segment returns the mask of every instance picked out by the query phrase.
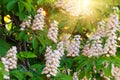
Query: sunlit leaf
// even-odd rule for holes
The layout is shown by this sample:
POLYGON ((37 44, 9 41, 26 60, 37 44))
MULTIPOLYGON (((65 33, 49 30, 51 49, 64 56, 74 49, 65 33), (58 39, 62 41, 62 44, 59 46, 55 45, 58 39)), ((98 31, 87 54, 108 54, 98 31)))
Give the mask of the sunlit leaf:
POLYGON ((21 58, 19 59, 24 58, 22 59, 27 58, 35 58, 36 56, 34 53, 30 52, 21 52, 18 54, 18 58, 21 58))

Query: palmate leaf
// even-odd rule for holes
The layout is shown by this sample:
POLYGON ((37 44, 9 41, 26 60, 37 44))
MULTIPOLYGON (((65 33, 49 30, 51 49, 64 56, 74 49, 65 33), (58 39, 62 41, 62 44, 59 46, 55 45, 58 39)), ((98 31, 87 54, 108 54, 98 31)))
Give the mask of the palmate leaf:
POLYGON ((80 70, 81 69, 89 63, 89 58, 83 55, 79 55, 81 56, 74 58, 76 59, 74 59, 76 63, 77 61, 77 67, 78 65, 77 70, 80 70))
POLYGON ((73 59, 71 58, 66 57, 62 57, 60 65, 60 67, 64 67, 65 66, 67 68, 71 68, 73 65, 73 59))
POLYGON ((82 70, 88 63, 89 65, 88 61, 90 61, 88 59, 84 61, 79 64, 78 65, 77 70, 82 70))
POLYGON ((93 67, 93 63, 92 59, 90 59, 88 64, 86 65, 85 70, 85 74, 88 79, 89 79, 91 74, 90 73, 90 72, 93 67))
POLYGON ((30 78, 34 77, 32 73, 28 71, 24 71, 14 70, 10 72, 11 77, 12 75, 11 80, 17 79, 18 80, 26 80, 26 77, 30 77, 30 78))
POLYGON ((86 76, 88 79, 92 76, 91 75, 90 73, 93 67, 94 58, 88 58, 87 56, 81 55, 80 56, 74 59, 77 63, 77 71, 80 71, 79 75, 80 73, 79 77, 80 79, 84 77, 86 74, 86 76))
POLYGON ((107 61, 107 57, 103 56, 100 56, 96 61, 96 65, 98 66, 103 64, 103 63, 107 61))
POLYGON ((23 71, 16 70, 14 70, 10 72, 10 74, 13 78, 17 78, 17 80, 24 80, 25 75, 21 72, 23 71))
POLYGON ((107 76, 111 76, 111 63, 112 65, 110 57, 102 56, 98 57, 95 61, 95 65, 96 69, 98 72, 99 73, 101 73, 101 71, 104 71, 106 75, 107 76), (106 68, 105 64, 108 64, 106 68))

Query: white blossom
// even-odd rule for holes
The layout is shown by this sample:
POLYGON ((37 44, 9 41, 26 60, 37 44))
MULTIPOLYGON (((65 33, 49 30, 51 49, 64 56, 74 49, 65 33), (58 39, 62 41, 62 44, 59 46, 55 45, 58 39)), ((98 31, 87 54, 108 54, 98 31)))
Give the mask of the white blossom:
POLYGON ((116 67, 113 63, 112 66, 112 71, 111 69, 112 73, 112 76, 115 77, 115 80, 120 80, 120 68, 116 67))
POLYGON ((106 31, 107 29, 106 35, 108 38, 105 45, 104 52, 105 53, 109 53, 111 55, 115 55, 117 46, 116 47, 117 43, 116 39, 117 39, 116 31, 119 30, 119 26, 118 25, 119 21, 118 16, 117 14, 111 14, 109 19, 108 20, 107 26, 106 31))
POLYGON ((105 33, 104 32, 103 27, 100 27, 99 25, 98 31, 97 29, 96 33, 92 33, 92 36, 90 38, 90 42, 89 40, 85 46, 84 45, 83 53, 88 56, 90 57, 93 56, 98 56, 103 54, 103 47, 102 49, 103 46, 102 45, 101 36, 104 36, 105 33))
POLYGON ((32 19, 30 15, 28 18, 28 20, 23 20, 23 21, 20 26, 21 26, 21 30, 24 30, 26 28, 32 28, 32 30, 43 30, 44 26, 45 12, 43 9, 44 8, 39 8, 37 11, 37 13, 34 18, 33 23, 32 22, 32 20, 30 19, 32 19), (32 24, 32 26, 30 25, 32 24))
POLYGON ((83 50, 83 52, 84 54, 90 57, 93 56, 97 56, 101 55, 106 54, 106 56, 113 55, 115 55, 116 51, 116 47, 117 43, 116 39, 117 39, 116 31, 119 30, 119 24, 118 26, 119 21, 118 16, 117 14, 111 14, 109 19, 108 17, 108 19, 107 24, 103 22, 101 22, 99 23, 97 31, 94 33, 92 33, 92 37, 91 35, 90 40, 93 42, 90 46, 90 44, 88 41, 83 50), (103 37, 106 37, 107 38, 106 41, 105 45, 103 47, 102 41, 103 37))
POLYGON ((45 22, 44 24, 45 14, 45 10, 44 12, 43 8, 39 8, 37 11, 37 13, 34 18, 32 28, 34 30, 43 30, 44 26, 45 22))
MULTIPOLYGON (((17 50, 15 46, 14 46, 9 50, 8 51, 5 57, 2 57, 1 60, 5 67, 5 72, 6 70, 9 74, 9 70, 17 68, 17 55, 16 57, 17 50)), ((10 79, 9 75, 4 75, 4 79, 10 79)))
POLYGON ((58 71, 58 67, 60 66, 60 62, 61 58, 64 54, 63 42, 59 42, 57 46, 57 49, 52 51, 51 46, 47 47, 45 56, 46 62, 45 68, 43 69, 42 74, 47 74, 47 77, 56 76, 56 75, 58 71))
POLYGON ((26 28, 30 28, 31 22, 31 16, 28 16, 28 20, 22 20, 24 21, 20 24, 21 28, 20 30, 24 30, 26 28))
POLYGON ((74 72, 73 76, 73 80, 79 80, 78 77, 78 76, 77 72, 74 72))
POLYGON ((58 23, 58 22, 54 20, 52 24, 51 23, 51 28, 49 28, 48 35, 47 35, 49 39, 50 39, 54 42, 57 43, 58 35, 58 25, 57 27, 58 23))
POLYGON ((67 51, 68 51, 68 52, 67 56, 76 57, 74 56, 79 56, 80 50, 80 36, 79 35, 75 35, 72 41, 71 41, 67 51))

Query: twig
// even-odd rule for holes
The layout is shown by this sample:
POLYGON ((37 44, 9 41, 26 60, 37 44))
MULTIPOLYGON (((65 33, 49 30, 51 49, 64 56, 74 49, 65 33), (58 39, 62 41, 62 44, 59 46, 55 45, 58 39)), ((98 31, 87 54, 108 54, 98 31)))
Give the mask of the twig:
POLYGON ((23 42, 24 50, 27 51, 29 50, 27 50, 26 41, 23 42))
POLYGON ((14 22, 16 26, 19 26, 20 22, 19 24, 19 20, 15 15, 11 14, 10 13, 11 19, 12 21, 13 19, 13 23, 14 22))
MULTIPOLYGON (((27 49, 26 43, 27 44, 25 40, 23 43, 23 44, 25 51, 29 51, 27 49)), ((29 69, 30 66, 30 64, 27 58, 26 60, 25 63, 26 61, 26 65, 29 69)))
POLYGON ((20 65, 24 70, 28 71, 21 63, 20 65))

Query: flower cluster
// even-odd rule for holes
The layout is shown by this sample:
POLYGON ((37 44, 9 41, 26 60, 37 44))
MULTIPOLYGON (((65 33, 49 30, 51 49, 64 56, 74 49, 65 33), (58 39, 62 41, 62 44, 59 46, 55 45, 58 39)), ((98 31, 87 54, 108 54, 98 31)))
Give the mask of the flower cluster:
POLYGON ((80 10, 80 5, 81 3, 77 0, 66 0, 68 1, 64 0, 58 0, 55 2, 55 6, 58 7, 62 8, 63 9, 67 12, 68 12, 73 16, 79 16, 81 9, 80 10))
POLYGON ((44 26, 45 22, 44 24, 45 14, 45 10, 44 12, 43 8, 39 8, 37 11, 37 15, 36 13, 34 20, 33 19, 33 24, 32 22, 31 18, 32 19, 30 15, 28 18, 28 20, 23 20, 23 21, 20 26, 21 26, 21 30, 24 30, 25 28, 33 28, 31 29, 34 30, 43 30, 44 26), (32 27, 31 27, 31 23, 32 25, 32 27))
POLYGON ((76 57, 74 56, 79 56, 80 48, 80 36, 79 35, 75 35, 73 39, 68 46, 68 50, 67 48, 68 53, 67 56, 76 57))
POLYGON ((57 49, 52 51, 51 46, 47 47, 45 57, 46 61, 46 65, 42 72, 42 74, 47 74, 47 77, 54 76, 56 76, 57 72, 57 69, 59 66, 61 58, 64 54, 64 51, 63 42, 59 42, 57 45, 57 49))
POLYGON ((51 23, 51 28, 49 28, 48 35, 47 35, 49 39, 50 39, 55 43, 57 43, 58 35, 58 25, 57 27, 58 23, 58 22, 54 20, 52 24, 51 23))
POLYGON ((37 10, 37 14, 35 15, 35 19, 33 21, 32 29, 35 30, 43 30, 44 26, 45 13, 46 12, 42 9, 44 8, 40 8, 37 10))
POLYGON ((104 21, 102 21, 98 23, 97 30, 95 33, 91 33, 92 35, 90 37, 90 41, 88 42, 87 43, 84 48, 83 51, 84 54, 90 57, 93 56, 98 56, 103 54, 103 52, 102 39, 100 39, 106 35, 105 30, 105 25, 106 25, 104 21), (93 45, 90 45, 91 44, 93 45))
POLYGON ((97 56, 105 54, 109 56, 109 54, 111 55, 115 55, 116 51, 117 40, 116 42, 117 37, 116 32, 119 28, 118 24, 119 22, 118 15, 116 14, 111 14, 110 18, 108 20, 107 24, 106 24, 102 22, 101 26, 98 26, 98 29, 95 34, 94 32, 90 38, 91 42, 92 40, 92 45, 89 44, 91 43, 87 43, 84 48, 83 51, 85 55, 90 56, 97 56), (107 38, 106 41, 105 45, 103 47, 102 41, 103 39, 101 38, 105 37, 107 38))
POLYGON ((112 65, 112 74, 114 78, 115 76, 115 80, 120 80, 120 68, 116 67, 114 66, 116 65, 112 65))
POLYGON ((78 76, 77 72, 74 72, 73 76, 73 80, 79 80, 78 77, 78 76))
POLYGON ((20 24, 21 28, 20 30, 24 30, 26 27, 29 28, 30 28, 31 22, 31 16, 28 16, 28 20, 22 20, 24 21, 20 24))
POLYGON ((115 55, 116 51, 116 47, 117 43, 116 39, 117 39, 116 31, 119 30, 119 26, 118 25, 119 21, 118 16, 117 14, 111 14, 109 19, 108 20, 107 26, 106 31, 107 29, 106 35, 108 38, 105 45, 104 52, 104 53, 108 53, 112 55, 115 55))
MULTIPOLYGON (((17 59, 16 55, 17 51, 15 46, 13 46, 7 53, 6 57, 2 57, 1 60, 5 67, 5 71, 9 72, 10 69, 14 69, 17 68, 17 59)), ((5 80, 6 79, 10 79, 9 75, 4 75, 5 80)))

